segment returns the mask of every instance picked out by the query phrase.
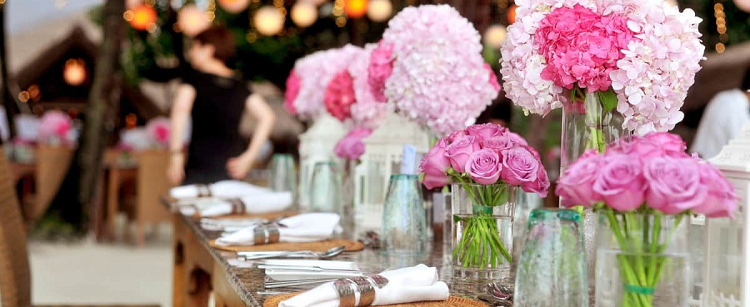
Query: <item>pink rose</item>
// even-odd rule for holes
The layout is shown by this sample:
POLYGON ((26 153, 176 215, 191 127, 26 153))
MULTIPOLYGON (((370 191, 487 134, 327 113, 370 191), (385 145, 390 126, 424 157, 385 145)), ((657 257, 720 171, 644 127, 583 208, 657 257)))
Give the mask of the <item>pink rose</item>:
POLYGON ((502 166, 499 155, 496 151, 489 149, 482 149, 477 151, 473 152, 469 160, 467 160, 465 168, 470 177, 477 183, 484 185, 488 185, 496 183, 499 179, 502 166))
POLYGON ((540 197, 544 198, 547 196, 549 187, 550 187, 550 182, 547 173, 546 169, 544 167, 540 167, 537 176, 537 180, 523 184, 522 187, 524 191, 532 193, 537 193, 540 197))
POLYGON ((501 152, 503 165, 501 175, 503 180, 510 185, 518 186, 536 181, 541 165, 538 158, 536 157, 528 147, 517 147, 511 149, 505 150, 501 152))
POLYGON ((497 124, 488 123, 484 124, 479 124, 470 126, 465 130, 468 134, 476 137, 480 142, 493 137, 502 135, 507 132, 507 128, 497 124))
POLYGON ((422 159, 420 163, 420 171, 424 174, 423 183, 428 189, 431 189, 444 186, 449 183, 450 179, 446 171, 452 166, 449 160, 446 156, 446 151, 447 143, 445 139, 441 139, 422 159))
POLYGON ((707 193, 705 185, 700 182, 701 177, 697 161, 691 158, 676 158, 665 156, 652 158, 645 162, 644 175, 647 180, 648 188, 646 195, 647 204, 651 207, 667 214, 676 214, 684 211, 689 210, 702 204, 706 201, 707 193))
POLYGON ((301 86, 301 80, 297 74, 295 70, 292 70, 286 82, 286 86, 284 106, 288 112, 292 114, 296 114, 296 109, 294 103, 299 93, 301 86))
POLYGON ((562 198, 562 205, 567 207, 580 206, 591 207, 597 202, 602 200, 602 196, 598 194, 593 190, 593 186, 598 176, 600 168, 602 167, 604 157, 597 154, 595 150, 590 150, 573 163, 566 168, 562 176, 558 180, 556 190, 556 194, 562 198))
POLYGON ((479 150, 480 146, 475 137, 470 135, 468 136, 464 136, 457 139, 446 147, 446 155, 450 161, 452 168, 460 173, 464 173, 465 171, 466 162, 470 159, 472 153, 479 150))
MULTIPOLYGON (((663 132, 653 132, 639 139, 643 142, 646 142, 650 145, 656 147, 662 154, 674 157, 687 157, 688 155, 686 152, 687 148, 686 144, 679 135, 663 132)), ((636 146, 636 151, 638 151, 638 146, 636 146)), ((653 156, 656 153, 652 153, 653 156)))
POLYGON ((508 131, 504 134, 508 137, 515 143, 521 146, 528 146, 528 144, 526 140, 518 134, 513 132, 508 131))
POLYGON ((363 154, 365 150, 365 146, 362 139, 370 135, 372 131, 370 129, 362 128, 356 128, 351 131, 343 138, 337 143, 334 149, 334 153, 339 157, 351 160, 357 160, 363 154))
POLYGON ((704 203, 693 208, 693 211, 711 218, 718 217, 729 217, 734 218, 734 213, 737 208, 736 202, 738 198, 736 194, 733 186, 721 173, 718 169, 709 163, 700 163, 700 182, 707 187, 708 194, 704 203))
POLYGON ((481 142, 482 148, 494 149, 499 152, 501 152, 504 150, 510 149, 520 145, 515 143, 512 139, 505 135, 500 136, 496 136, 486 139, 481 142))
POLYGON ((451 144, 455 142, 458 138, 468 135, 468 133, 464 130, 457 130, 459 131, 455 131, 449 135, 448 136, 446 139, 448 144, 451 144))
POLYGON ((613 155, 605 158, 593 187, 593 191, 602 196, 607 205, 618 211, 624 212, 636 209, 643 204, 645 197, 646 182, 642 174, 642 165, 640 159, 627 155, 613 155))
POLYGON ((370 64, 368 68, 368 81, 372 95, 377 101, 386 102, 387 100, 384 93, 385 89, 385 83, 391 75, 393 71, 393 64, 394 58, 392 57, 394 46, 392 44, 381 41, 376 49, 374 49, 370 57, 370 64))

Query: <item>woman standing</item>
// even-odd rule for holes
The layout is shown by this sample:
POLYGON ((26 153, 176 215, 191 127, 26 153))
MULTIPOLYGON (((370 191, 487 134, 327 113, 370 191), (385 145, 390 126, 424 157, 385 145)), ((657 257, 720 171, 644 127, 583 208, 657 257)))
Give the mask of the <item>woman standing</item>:
POLYGON ((245 178, 261 148, 262 144, 268 139, 275 121, 274 113, 261 96, 257 94, 252 94, 243 81, 235 76, 233 70, 226 66, 226 61, 234 55, 234 37, 230 31, 220 26, 213 26, 196 36, 187 56, 192 67, 183 77, 183 83, 179 86, 171 112, 172 134, 170 142, 171 160, 168 170, 168 176, 172 184, 211 183, 227 179, 241 179, 245 178), (257 125, 249 146, 239 133, 240 120, 246 111, 257 120, 257 125), (192 117, 192 131, 190 143, 186 157, 182 150, 183 134, 188 121, 188 117, 192 117))

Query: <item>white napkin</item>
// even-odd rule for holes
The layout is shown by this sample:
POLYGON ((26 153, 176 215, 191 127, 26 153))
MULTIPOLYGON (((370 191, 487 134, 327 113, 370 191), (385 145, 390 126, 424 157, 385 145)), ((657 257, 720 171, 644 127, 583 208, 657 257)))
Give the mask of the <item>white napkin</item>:
MULTIPOLYGON (((230 180, 221 181, 208 185, 212 197, 221 198, 237 198, 254 194, 263 193, 271 193, 272 191, 266 188, 256 186, 242 181, 230 180)), ((199 197, 200 191, 197 185, 187 185, 170 189, 170 196, 177 199, 182 198, 194 198, 199 197)))
MULTIPOLYGON (((283 226, 279 228, 279 242, 313 242, 326 240, 331 237, 338 227, 340 217, 338 214, 330 213, 307 213, 283 219, 278 223, 283 226)), ((223 236, 216 240, 216 243, 223 246, 254 245, 254 230, 256 226, 251 226, 237 232, 223 236)))
MULTIPOLYGON (((292 205, 293 197, 291 192, 269 192, 267 193, 259 193, 239 198, 245 206, 245 213, 250 214, 259 214, 283 211, 292 205)), ((232 214, 232 203, 226 200, 215 200, 214 202, 197 204, 192 206, 184 206, 180 207, 180 212, 184 215, 194 215, 197 209, 201 217, 212 217, 232 214)))
MULTIPOLYGON (((440 301, 447 300, 449 296, 448 286, 443 282, 438 280, 437 268, 421 264, 414 267, 409 267, 396 270, 385 271, 379 274, 388 279, 388 284, 381 289, 375 287, 375 299, 372 305, 385 305, 426 301, 440 301)), ((338 295, 332 281, 279 303, 279 307, 339 307, 338 295)))

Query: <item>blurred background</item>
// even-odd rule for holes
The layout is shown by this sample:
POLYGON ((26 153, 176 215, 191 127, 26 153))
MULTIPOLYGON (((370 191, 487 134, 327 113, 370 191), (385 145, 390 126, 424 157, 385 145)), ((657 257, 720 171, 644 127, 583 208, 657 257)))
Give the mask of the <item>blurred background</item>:
MULTIPOLYGON (((273 152, 297 154, 298 135, 310 124, 294 118, 283 109, 283 93, 287 76, 298 58, 319 50, 351 44, 360 46, 378 41, 390 17, 406 6, 433 3, 447 3, 457 8, 483 35, 485 59, 497 73, 506 26, 515 21, 513 0, 112 0, 0 0, 0 95, 2 102, 0 130, 30 241, 34 303, 152 303, 170 306, 171 259, 169 217, 157 200, 168 187, 165 177, 165 155, 168 145, 169 114, 191 37, 209 24, 221 24, 232 30, 238 53, 228 62, 254 92, 262 94, 276 113, 276 125, 256 169, 262 169, 273 152), (114 276, 106 283, 100 283, 100 275, 114 276)), ((693 9, 703 20, 701 27, 707 56, 684 105, 685 120, 674 130, 691 143, 707 105, 717 93, 741 87, 750 63, 750 0, 679 0, 676 6, 693 9)), ((525 136, 543 156, 553 181, 559 164, 560 114, 527 117, 502 95, 479 117, 478 122, 501 121, 525 136)), ((242 134, 249 138, 253 132, 253 119, 243 119, 242 134)), ((264 179, 261 171, 251 171, 250 179, 264 179)))

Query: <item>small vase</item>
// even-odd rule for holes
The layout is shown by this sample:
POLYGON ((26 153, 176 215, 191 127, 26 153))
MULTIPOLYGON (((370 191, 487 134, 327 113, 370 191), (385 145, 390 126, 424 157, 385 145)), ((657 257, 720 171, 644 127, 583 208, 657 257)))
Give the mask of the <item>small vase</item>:
MULTIPOLYGON (((586 150, 593 149, 603 153, 610 144, 614 144, 624 139, 629 139, 631 133, 622 127, 624 117, 614 109, 607 111, 603 108, 598 92, 592 93, 578 89, 572 102, 566 102, 563 106, 561 148, 560 177, 564 176, 564 172, 568 166, 577 160, 586 150)), ((583 214, 583 220, 584 238, 586 249, 590 285, 594 285, 594 275, 597 215, 590 209, 579 208, 583 214)))
POLYGON ((418 175, 398 174, 390 175, 389 183, 382 216, 381 241, 380 249, 383 253, 406 255, 420 255, 425 254, 427 247, 427 227, 421 187, 418 175))
POLYGON ((671 216, 654 213, 617 213, 606 207, 600 212, 597 235, 596 286, 596 307, 687 307, 689 299, 690 277, 690 256, 687 246, 687 227, 688 215, 671 216))
POLYGON ((513 224, 516 207, 516 199, 517 187, 512 187, 505 184, 484 185, 474 184, 453 184, 452 189, 452 253, 453 277, 454 281, 463 282, 477 282, 481 283, 491 281, 499 284, 512 285, 515 277, 510 275, 514 252, 514 229, 513 224))

